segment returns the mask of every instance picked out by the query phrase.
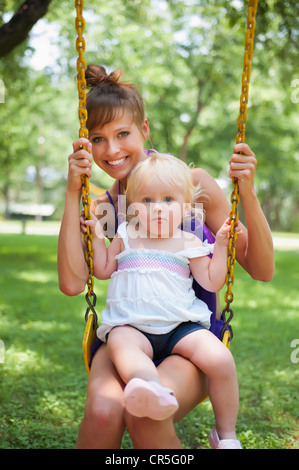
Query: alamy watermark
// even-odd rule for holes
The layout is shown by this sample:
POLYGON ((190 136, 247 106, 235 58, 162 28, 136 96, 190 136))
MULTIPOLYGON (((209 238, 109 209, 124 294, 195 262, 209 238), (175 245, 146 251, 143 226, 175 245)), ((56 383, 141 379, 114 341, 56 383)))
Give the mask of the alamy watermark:
POLYGON ((290 357, 291 361, 293 364, 297 364, 299 361, 299 339, 293 339, 290 344, 290 347, 294 349, 293 350, 290 357))
MULTIPOLYGON (((115 218, 114 209, 110 203, 101 203, 96 208, 95 214, 100 220, 96 222, 95 233, 98 238, 106 238, 111 239, 114 237, 117 227, 117 223, 124 221, 129 222, 131 226, 134 226, 134 230, 131 234, 132 238, 139 238, 148 237, 147 233, 151 232, 150 227, 143 226, 144 231, 140 231, 138 213, 144 210, 150 212, 153 210, 149 207, 155 205, 155 203, 151 203, 146 206, 142 203, 138 203, 130 204, 127 208, 126 198, 125 194, 118 196, 118 222, 115 218)), ((183 231, 195 234, 202 239, 203 224, 199 222, 203 215, 203 203, 197 203, 195 204, 185 203, 184 214, 181 213, 182 226, 181 227, 183 231)), ((163 205, 166 213, 171 213, 172 209, 178 210, 175 204, 163 203, 161 205, 161 209, 163 212, 163 205)), ((173 231, 173 228, 169 217, 169 237, 173 231)), ((156 238, 154 234, 150 234, 150 238, 156 238)))

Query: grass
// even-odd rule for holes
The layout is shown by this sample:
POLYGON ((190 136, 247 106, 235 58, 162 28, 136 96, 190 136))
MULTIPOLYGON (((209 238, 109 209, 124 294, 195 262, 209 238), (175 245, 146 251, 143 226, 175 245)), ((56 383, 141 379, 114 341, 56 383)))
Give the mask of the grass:
MULTIPOLYGON (((0 234, 0 257, 1 261, 0 288, 0 449, 17 449, 74 448, 79 424, 83 414, 87 379, 82 357, 81 346, 84 324, 85 296, 69 298, 59 292, 57 281, 56 262, 57 237, 15 234, 0 234)), ((272 282, 266 284, 252 281, 243 270, 236 266, 235 299, 234 304, 235 316, 233 320, 234 337, 231 349, 236 360, 240 389, 240 409, 237 431, 244 447, 248 449, 260 448, 277 449, 298 448, 298 362, 291 360, 292 340, 298 338, 299 280, 299 251, 276 251, 276 272, 272 282)), ((207 438, 214 421, 210 403, 207 399, 177 425, 177 432, 185 448, 209 448, 207 438)), ((107 282, 96 282, 95 288, 98 298, 97 311, 103 307, 107 282)), ((132 448, 128 433, 123 440, 123 448, 132 448)), ((299 354, 293 354, 293 358, 299 358, 299 354)))

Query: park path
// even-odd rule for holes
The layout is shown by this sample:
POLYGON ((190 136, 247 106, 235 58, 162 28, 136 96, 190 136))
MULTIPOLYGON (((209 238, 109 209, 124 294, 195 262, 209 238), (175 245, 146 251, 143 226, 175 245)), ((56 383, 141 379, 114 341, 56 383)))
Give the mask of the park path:
MULTIPOLYGON (((31 234, 42 235, 51 235, 58 236, 59 232, 60 224, 58 223, 47 223, 33 224, 27 223, 25 229, 25 233, 29 235, 31 234)), ((299 237, 295 238, 289 238, 281 236, 274 236, 273 238, 274 248, 286 250, 287 249, 291 250, 295 249, 299 249, 299 237)), ((6 223, 5 221, 0 221, 0 233, 16 233, 14 234, 22 233, 23 227, 21 222, 6 223)))

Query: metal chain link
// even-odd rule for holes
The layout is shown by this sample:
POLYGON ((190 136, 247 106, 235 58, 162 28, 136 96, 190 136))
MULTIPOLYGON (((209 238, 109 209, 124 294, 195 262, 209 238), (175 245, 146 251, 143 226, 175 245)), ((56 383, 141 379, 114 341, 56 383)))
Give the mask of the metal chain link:
MULTIPOLYGON (((86 82, 85 78, 86 62, 83 56, 85 49, 85 41, 83 34, 85 27, 85 21, 83 17, 84 0, 75 0, 76 16, 75 25, 78 36, 76 40, 76 46, 79 56, 77 60, 77 83, 79 102, 79 109, 78 113, 80 124, 79 137, 89 138, 88 130, 86 127, 87 116, 86 103, 86 82)), ((93 266, 92 233, 90 227, 86 226, 87 230, 84 238, 86 246, 85 255, 85 259, 88 265, 89 273, 87 283, 88 292, 86 296, 95 298, 93 291, 94 282, 93 275, 93 266)), ((83 215, 84 220, 91 220, 90 208, 91 202, 90 197, 89 180, 86 175, 82 175, 82 193, 83 215)), ((89 150, 84 146, 82 147, 86 150, 89 150)))
MULTIPOLYGON (((247 117, 247 110, 250 78, 254 41, 254 37, 258 0, 249 0, 245 46, 243 69, 240 102, 240 107, 238 121, 238 131, 236 139, 236 143, 241 143, 245 142, 245 129, 247 117)), ((225 322, 221 333, 222 335, 233 317, 233 312, 230 306, 233 301, 232 285, 234 284, 234 275, 235 255, 237 235, 236 226, 239 220, 238 207, 240 199, 237 177, 232 179, 234 187, 231 196, 231 200, 232 208, 230 212, 230 227, 228 253, 227 266, 228 269, 226 279, 227 290, 224 297, 226 304, 222 312, 222 318, 225 322), (226 314, 230 315, 226 321, 226 314)), ((231 334, 232 338, 232 331, 230 328, 231 334)))

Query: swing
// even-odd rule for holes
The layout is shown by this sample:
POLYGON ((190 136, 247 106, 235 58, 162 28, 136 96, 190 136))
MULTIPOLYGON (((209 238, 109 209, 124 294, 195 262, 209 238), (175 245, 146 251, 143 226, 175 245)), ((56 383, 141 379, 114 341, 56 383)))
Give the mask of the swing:
MULTIPOLYGON (((234 315, 231 305, 233 298, 232 286, 234 282, 235 251, 237 236, 236 226, 238 222, 238 205, 240 198, 237 178, 232 178, 233 190, 231 194, 230 229, 227 263, 226 287, 227 289, 224 298, 226 304, 221 314, 221 319, 214 319, 221 327, 219 338, 229 349, 233 334, 230 323, 234 315)), ((92 237, 91 229, 88 225, 84 238, 86 246, 85 257, 89 272, 87 283, 87 292, 85 297, 88 305, 85 315, 86 323, 83 340, 83 357, 87 375, 90 371, 90 362, 92 355, 92 349, 97 339, 96 332, 98 325, 98 320, 95 308, 96 298, 94 291, 92 237)), ((247 25, 242 80, 238 126, 238 131, 235 143, 245 143, 245 131, 251 67, 254 41, 255 21, 258 0, 249 0, 248 7, 247 25)), ((78 34, 76 46, 79 56, 77 60, 77 69, 78 73, 77 80, 79 103, 79 118, 80 124, 79 137, 88 138, 88 131, 86 127, 87 116, 86 103, 86 85, 85 76, 86 62, 83 56, 85 49, 85 41, 83 34, 85 23, 83 16, 84 0, 75 0, 76 16, 75 26, 78 34)), ((91 220, 90 207, 90 189, 89 180, 86 175, 82 175, 82 201, 85 220, 91 220)), ((211 317, 216 316, 214 312, 211 317)))

